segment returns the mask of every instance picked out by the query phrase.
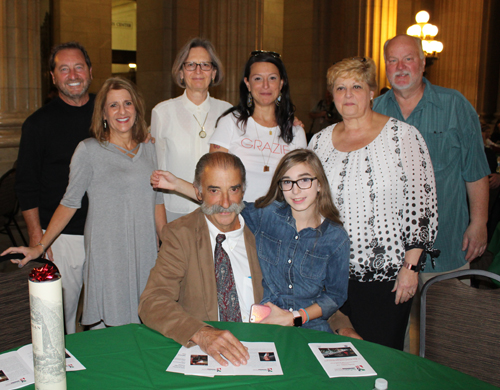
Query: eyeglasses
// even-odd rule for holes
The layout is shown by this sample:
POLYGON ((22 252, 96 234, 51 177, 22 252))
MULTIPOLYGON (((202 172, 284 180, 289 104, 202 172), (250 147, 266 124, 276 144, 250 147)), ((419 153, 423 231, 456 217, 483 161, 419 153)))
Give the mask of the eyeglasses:
POLYGON ((298 188, 304 190, 308 189, 312 187, 313 181, 317 179, 317 177, 313 177, 315 178, 303 178, 295 181, 286 179, 281 180, 278 182, 279 186, 282 191, 288 191, 292 190, 294 184, 296 184, 298 188))
POLYGON ((282 56, 278 53, 273 51, 257 50, 251 52, 251 57, 253 57, 266 54, 278 59, 282 58, 280 57, 282 56))
POLYGON ((212 70, 213 66, 213 63, 211 62, 203 62, 199 63, 193 62, 184 62, 183 65, 185 70, 190 71, 195 71, 198 65, 199 66, 202 71, 208 71, 212 70))

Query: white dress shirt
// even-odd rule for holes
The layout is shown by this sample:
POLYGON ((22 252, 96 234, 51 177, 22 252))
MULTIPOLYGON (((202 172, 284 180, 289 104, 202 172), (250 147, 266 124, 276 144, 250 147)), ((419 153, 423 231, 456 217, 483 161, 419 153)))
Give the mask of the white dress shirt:
MULTIPOLYGON (((209 152, 209 140, 214 131, 216 121, 221 114, 232 106, 229 103, 213 98, 208 94, 206 100, 198 106, 189 100, 185 92, 182 96, 159 103, 152 111, 151 132, 156 141, 155 145, 159 169, 170 171, 175 175, 189 182, 193 181, 196 164, 203 155, 209 152), (206 138, 201 138, 199 134, 204 121, 204 127, 206 134, 206 138)), ((198 208, 199 204, 173 193, 165 193, 164 198, 165 209, 172 213, 187 214, 198 208)))
POLYGON ((229 232, 224 233, 220 231, 206 218, 209 230, 212 247, 212 253, 214 253, 216 244, 216 238, 218 234, 224 234, 227 238, 222 242, 222 246, 228 255, 230 260, 237 291, 241 312, 242 322, 249 322, 249 317, 251 305, 258 302, 254 302, 253 288, 251 275, 245 243, 243 230, 244 228, 244 218, 238 215, 239 220, 241 225, 239 229, 229 232))

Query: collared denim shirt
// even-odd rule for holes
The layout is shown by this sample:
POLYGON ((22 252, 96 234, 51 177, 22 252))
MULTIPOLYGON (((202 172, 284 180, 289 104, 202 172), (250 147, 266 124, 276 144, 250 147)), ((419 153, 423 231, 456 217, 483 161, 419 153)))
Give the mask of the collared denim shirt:
POLYGON ((263 284, 264 294, 262 303, 270 302, 285 310, 298 310, 316 303, 322 308, 322 317, 306 323, 303 327, 313 329, 332 332, 327 322, 328 318, 346 301, 349 275, 349 253, 350 243, 346 231, 339 225, 327 219, 317 228, 307 228, 297 232, 295 219, 293 218, 290 206, 285 202, 276 202, 265 208, 255 208, 253 203, 247 203, 242 213, 246 224, 255 236, 258 256, 263 276, 263 284))

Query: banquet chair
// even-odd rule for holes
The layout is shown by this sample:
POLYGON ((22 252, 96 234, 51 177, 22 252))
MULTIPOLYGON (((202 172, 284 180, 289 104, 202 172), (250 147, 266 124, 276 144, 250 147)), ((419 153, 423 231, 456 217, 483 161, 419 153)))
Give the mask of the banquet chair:
POLYGON ((12 168, 3 175, 0 179, 0 233, 8 235, 13 245, 14 246, 18 246, 11 229, 12 224, 16 228, 25 246, 28 245, 26 240, 16 220, 16 216, 19 210, 19 206, 15 191, 15 177, 16 169, 12 168))
POLYGON ((0 260, 2 267, 0 274, 0 330, 1 334, 0 341, 0 353, 9 349, 31 343, 31 330, 28 279, 30 273, 33 268, 40 267, 49 261, 42 259, 37 259, 30 262, 22 268, 18 268, 15 264, 5 264, 4 262, 9 260, 10 256, 0 256, 0 260))
POLYGON ((462 270, 432 278, 424 285, 421 295, 420 324, 420 356, 473 376, 496 386, 500 386, 500 289, 478 289, 467 285, 458 279, 462 277, 484 276, 500 282, 500 276, 487 271, 477 270, 462 270))

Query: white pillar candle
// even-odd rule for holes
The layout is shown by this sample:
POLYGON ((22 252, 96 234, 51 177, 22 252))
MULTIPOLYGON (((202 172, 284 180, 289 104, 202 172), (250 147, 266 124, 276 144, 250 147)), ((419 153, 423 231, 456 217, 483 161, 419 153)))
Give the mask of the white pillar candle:
POLYGON ((66 375, 64 329, 61 279, 38 281, 33 281, 30 277, 29 284, 29 289, 31 316, 31 324, 34 366, 35 388, 38 390, 66 390, 66 375))

